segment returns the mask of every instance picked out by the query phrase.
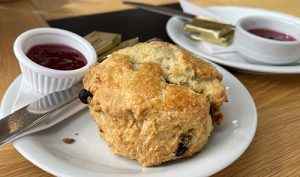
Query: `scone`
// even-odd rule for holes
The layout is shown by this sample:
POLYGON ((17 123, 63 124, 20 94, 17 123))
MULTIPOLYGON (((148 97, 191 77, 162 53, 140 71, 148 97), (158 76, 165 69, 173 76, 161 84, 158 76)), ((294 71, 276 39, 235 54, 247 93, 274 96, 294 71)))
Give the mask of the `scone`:
POLYGON ((222 119, 220 108, 223 102, 227 100, 224 87, 221 83, 222 75, 217 71, 213 65, 206 62, 195 57, 186 51, 179 47, 168 43, 155 41, 148 43, 140 43, 134 46, 123 49, 113 53, 104 62, 94 65, 85 75, 83 81, 84 87, 90 94, 88 101, 90 113, 97 123, 100 134, 114 153, 132 159, 136 159, 142 166, 151 166, 158 165, 164 162, 180 158, 185 158, 193 155, 204 147, 213 128, 212 122, 220 123, 222 119))

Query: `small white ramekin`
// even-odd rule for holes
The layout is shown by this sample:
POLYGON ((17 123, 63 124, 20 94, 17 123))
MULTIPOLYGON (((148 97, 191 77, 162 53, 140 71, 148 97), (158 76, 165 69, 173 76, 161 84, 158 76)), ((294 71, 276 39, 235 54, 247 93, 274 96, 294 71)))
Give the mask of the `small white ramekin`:
POLYGON ((284 65, 292 63, 298 61, 300 58, 300 25, 290 21, 276 17, 270 16, 249 16, 241 19, 237 22, 236 27, 234 39, 234 46, 238 53, 239 53, 251 62, 258 63, 276 65, 284 65), (279 41, 268 39, 254 35, 247 30, 258 28, 268 29, 288 34, 296 38, 296 41, 279 41))
POLYGON ((43 94, 47 94, 58 91, 67 89, 76 83, 81 80, 84 74, 90 66, 97 62, 97 58, 96 53, 94 49, 91 44, 82 37, 74 33, 65 30, 53 28, 35 28, 27 31, 18 36, 14 43, 13 49, 14 53, 18 60, 21 70, 24 81, 35 91, 43 94), (26 54, 30 48, 34 46, 40 44, 61 44, 69 46, 77 50, 82 53, 87 60, 87 64, 83 67, 78 69, 72 70, 57 70, 48 68, 40 65, 34 62, 27 57, 26 54))

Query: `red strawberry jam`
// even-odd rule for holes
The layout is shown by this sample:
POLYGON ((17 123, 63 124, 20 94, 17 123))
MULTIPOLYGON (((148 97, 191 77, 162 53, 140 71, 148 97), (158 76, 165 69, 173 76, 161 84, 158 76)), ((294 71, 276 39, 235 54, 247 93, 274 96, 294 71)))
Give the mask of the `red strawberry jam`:
POLYGON ((73 70, 78 69, 86 65, 87 61, 83 54, 79 52, 79 51, 71 47, 65 45, 59 44, 42 44, 40 45, 36 45, 29 49, 29 50, 26 55, 30 59, 34 62, 45 67, 58 70, 73 70))
POLYGON ((247 30, 251 33, 258 36, 269 39, 280 41, 296 41, 296 39, 292 36, 285 33, 280 32, 268 29, 260 28, 256 28, 258 29, 253 29, 247 30))

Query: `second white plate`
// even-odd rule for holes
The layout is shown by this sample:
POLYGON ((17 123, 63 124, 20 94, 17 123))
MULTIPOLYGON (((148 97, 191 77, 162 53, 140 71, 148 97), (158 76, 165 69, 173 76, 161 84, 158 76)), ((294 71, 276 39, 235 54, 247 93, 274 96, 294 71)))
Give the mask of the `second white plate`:
MULTIPOLYGON (((180 20, 175 17, 171 17, 166 26, 166 29, 169 36, 174 42, 182 47, 198 56, 219 64, 233 68, 238 70, 242 70, 248 72, 262 73, 273 74, 291 74, 300 73, 300 61, 291 65, 282 66, 264 65, 250 63, 237 53, 211 54, 204 46, 200 41, 196 41, 191 39, 184 34, 183 28, 184 22, 180 20)), ((235 24, 237 20, 243 17, 251 15, 263 15, 274 16, 280 18, 288 19, 300 24, 300 19, 298 18, 281 13, 266 10, 251 8, 236 7, 226 6, 216 6, 208 8, 211 12, 217 15, 222 17, 225 21, 235 24)))

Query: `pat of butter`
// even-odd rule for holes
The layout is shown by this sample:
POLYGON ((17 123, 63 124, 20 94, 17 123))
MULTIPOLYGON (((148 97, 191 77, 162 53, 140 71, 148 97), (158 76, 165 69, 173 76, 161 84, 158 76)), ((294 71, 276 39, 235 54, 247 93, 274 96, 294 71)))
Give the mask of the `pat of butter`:
POLYGON ((199 16, 197 17, 191 21, 185 24, 183 29, 190 35, 190 37, 196 40, 201 40, 219 45, 226 46, 230 44, 232 42, 234 31, 231 25, 227 23, 216 21, 202 17, 199 16))
POLYGON ((189 34, 192 39, 197 40, 204 41, 214 44, 222 46, 227 46, 231 44, 233 40, 234 32, 235 31, 232 31, 230 32, 225 35, 221 37, 217 38, 212 37, 203 35, 204 34, 195 33, 191 33, 189 34))

